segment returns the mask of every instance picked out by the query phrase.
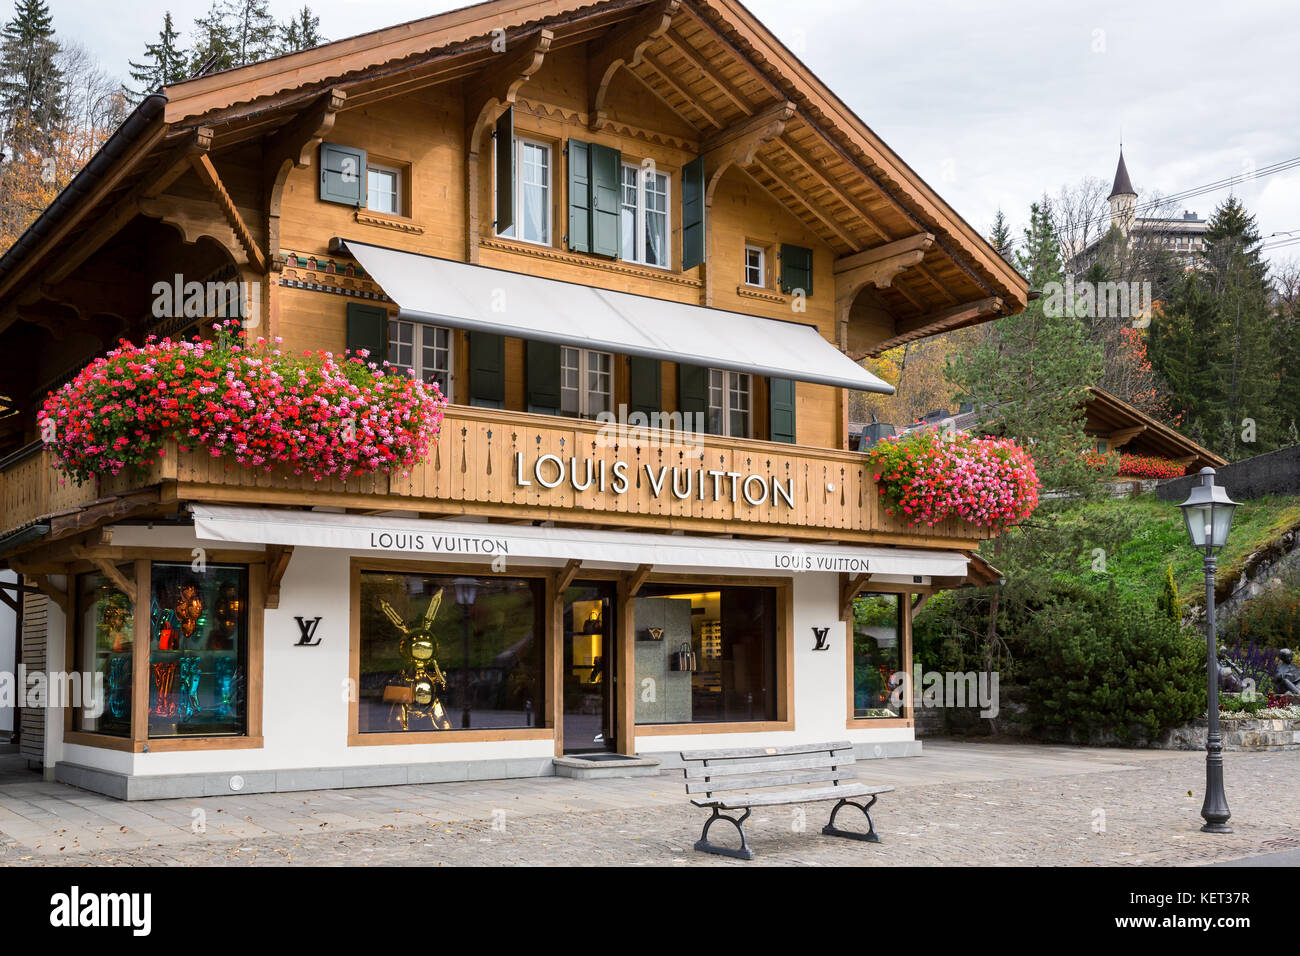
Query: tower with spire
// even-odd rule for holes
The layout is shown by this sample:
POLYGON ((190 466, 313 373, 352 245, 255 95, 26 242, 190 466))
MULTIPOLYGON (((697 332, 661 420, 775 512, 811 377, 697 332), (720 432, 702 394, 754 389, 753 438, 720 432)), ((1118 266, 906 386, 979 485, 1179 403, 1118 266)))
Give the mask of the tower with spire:
POLYGON ((1108 198, 1111 214, 1111 223, 1127 236, 1133 227, 1136 216, 1137 195, 1132 186, 1126 166, 1121 145, 1119 159, 1112 190, 1108 198))

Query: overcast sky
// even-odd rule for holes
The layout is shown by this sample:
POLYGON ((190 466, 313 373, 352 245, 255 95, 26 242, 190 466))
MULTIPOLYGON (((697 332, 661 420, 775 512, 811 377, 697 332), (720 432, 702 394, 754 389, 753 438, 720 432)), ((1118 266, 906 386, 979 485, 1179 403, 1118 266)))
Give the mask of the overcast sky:
MULTIPOLYGON (((1129 172, 1140 197, 1189 189, 1300 155, 1300 20, 1296 0, 1102 0, 1068 3, 1051 0, 938 0, 900 4, 877 0, 748 0, 749 8, 968 221, 985 233, 998 206, 1022 226, 1031 200, 1089 176, 1112 179, 1122 133, 1129 172)), ((210 0, 134 0, 125 8, 98 0, 48 0, 58 33, 84 44, 108 69, 121 73, 156 35, 167 8, 186 37, 210 0)), ((311 0, 325 37, 336 39, 466 5, 455 0, 311 0)), ((1233 188, 1259 219, 1261 234, 1300 230, 1300 171, 1299 167, 1233 188)), ((1227 189, 1182 204, 1206 217, 1227 189)), ((287 19, 302 0, 270 0, 276 18, 287 19)), ((1300 260, 1300 244, 1270 254, 1300 260)))

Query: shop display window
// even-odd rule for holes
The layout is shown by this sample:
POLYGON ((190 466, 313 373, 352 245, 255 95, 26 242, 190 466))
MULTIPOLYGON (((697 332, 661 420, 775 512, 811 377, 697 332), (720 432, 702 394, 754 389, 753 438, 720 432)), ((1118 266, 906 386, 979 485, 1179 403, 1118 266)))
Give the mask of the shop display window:
POLYGON ((773 588, 646 585, 633 601, 636 670, 635 717, 637 724, 666 724, 762 721, 777 718, 777 595, 773 588))
POLYGON ((246 734, 247 704, 249 572, 247 566, 207 564, 197 571, 190 563, 179 564, 152 563, 150 623, 149 698, 149 737, 218 736, 246 734))
POLYGON ((74 649, 74 672, 82 686, 75 689, 79 705, 74 707, 73 725, 76 730, 119 737, 130 737, 133 670, 134 600, 98 573, 79 575, 78 580, 77 622, 74 649))
POLYGON ((854 601, 853 656, 853 713, 855 718, 896 718, 904 716, 902 690, 895 691, 903 668, 902 653, 902 601, 897 593, 869 593, 858 596, 854 601))
POLYGON ((529 728, 544 725, 544 582, 538 579, 456 576, 369 571, 360 574, 360 630, 358 698, 358 732, 363 733, 529 728))

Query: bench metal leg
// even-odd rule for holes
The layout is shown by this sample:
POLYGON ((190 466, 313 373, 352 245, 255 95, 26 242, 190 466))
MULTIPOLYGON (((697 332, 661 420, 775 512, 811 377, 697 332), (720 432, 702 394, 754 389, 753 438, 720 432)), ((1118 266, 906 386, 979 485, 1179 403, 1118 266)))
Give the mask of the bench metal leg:
POLYGON ((865 806, 847 799, 841 799, 833 809, 828 823, 822 830, 823 834, 875 843, 881 842, 874 829, 874 825, 869 810, 876 802, 879 795, 872 795, 870 800, 865 806), (835 826, 836 815, 846 805, 854 806, 861 810, 866 817, 869 829, 867 833, 862 833, 840 829, 835 826))
POLYGON ((750 860, 754 859, 755 854, 748 846, 746 836, 743 830, 743 824, 752 812, 748 807, 738 819, 730 817, 720 813, 717 807, 713 807, 713 815, 706 821, 700 838, 694 845, 695 850, 739 859, 750 860), (713 844, 708 841, 708 834, 711 826, 719 820, 725 820, 735 826, 740 836, 741 844, 740 849, 733 849, 713 844))

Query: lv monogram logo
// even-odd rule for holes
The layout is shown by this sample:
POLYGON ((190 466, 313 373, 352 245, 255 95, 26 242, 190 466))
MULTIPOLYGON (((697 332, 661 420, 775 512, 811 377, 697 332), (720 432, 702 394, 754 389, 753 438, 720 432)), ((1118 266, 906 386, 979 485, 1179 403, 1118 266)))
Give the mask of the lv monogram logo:
POLYGON ((818 651, 830 650, 827 642, 827 638, 829 631, 829 627, 812 627, 814 634, 816 643, 815 644, 813 650, 818 651))
POLYGON ((322 618, 318 616, 312 619, 305 619, 302 617, 295 617, 300 633, 300 638, 294 646, 318 646, 321 642, 320 638, 313 639, 319 624, 322 618))

